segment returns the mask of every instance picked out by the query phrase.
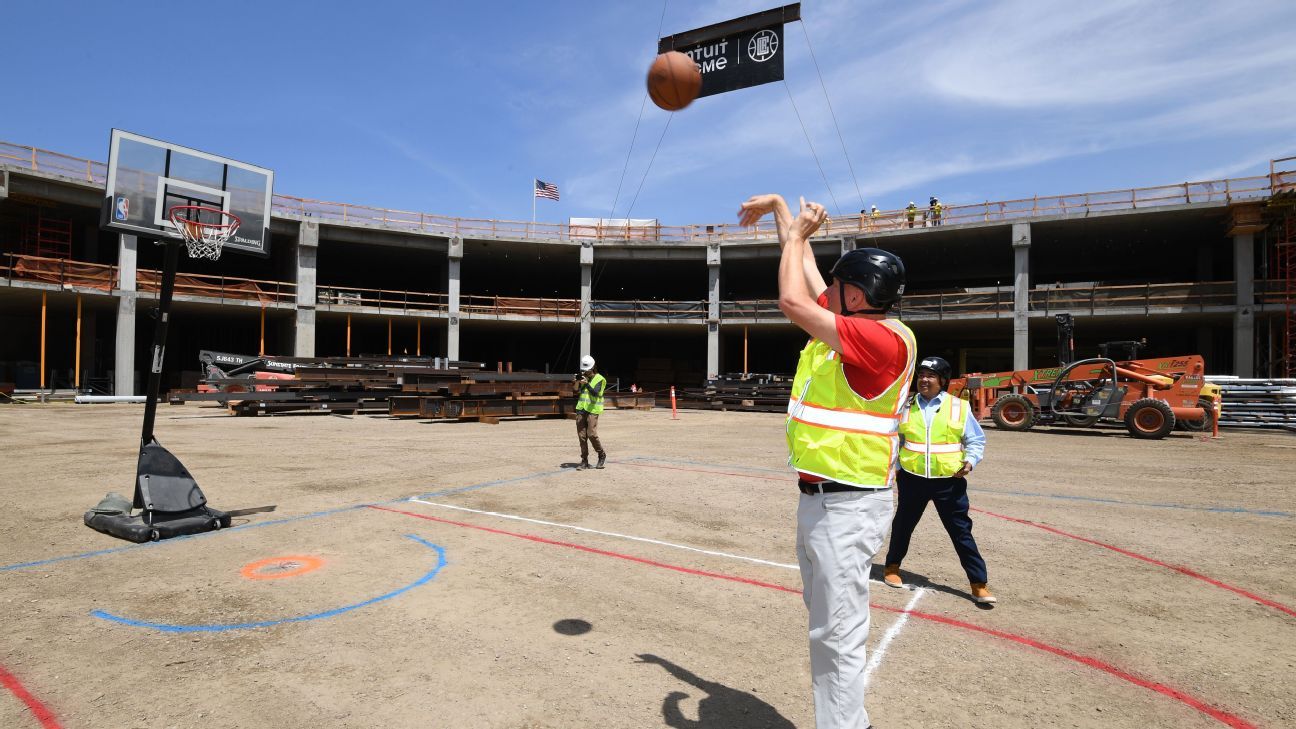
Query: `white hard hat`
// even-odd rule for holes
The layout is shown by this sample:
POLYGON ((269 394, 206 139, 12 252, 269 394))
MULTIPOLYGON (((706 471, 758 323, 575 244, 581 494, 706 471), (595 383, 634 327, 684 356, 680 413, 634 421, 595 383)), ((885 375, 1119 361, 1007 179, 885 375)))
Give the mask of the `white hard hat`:
POLYGON ((594 358, 589 355, 584 355, 579 362, 580 371, 586 371, 594 368, 596 363, 594 358))

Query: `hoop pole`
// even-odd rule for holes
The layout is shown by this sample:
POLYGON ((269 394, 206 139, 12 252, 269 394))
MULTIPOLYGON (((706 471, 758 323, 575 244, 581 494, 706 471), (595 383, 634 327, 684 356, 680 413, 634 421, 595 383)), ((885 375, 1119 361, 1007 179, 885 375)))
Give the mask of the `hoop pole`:
POLYGON ((82 301, 81 296, 79 293, 76 298, 77 308, 75 353, 74 374, 74 390, 79 393, 80 389, 81 369, 82 324, 82 301))
POLYGON ((40 389, 44 392, 46 384, 46 373, 45 369, 46 361, 46 333, 47 311, 47 292, 42 292, 41 301, 40 340, 40 389))
MULTIPOLYGON (((167 240, 163 242, 165 249, 165 260, 152 351, 143 425, 141 435, 141 450, 153 440, 153 432, 164 360, 169 316, 178 264, 179 251, 182 244, 178 241, 167 240)), ((142 509, 143 505, 137 483, 135 498, 135 506, 142 509)))

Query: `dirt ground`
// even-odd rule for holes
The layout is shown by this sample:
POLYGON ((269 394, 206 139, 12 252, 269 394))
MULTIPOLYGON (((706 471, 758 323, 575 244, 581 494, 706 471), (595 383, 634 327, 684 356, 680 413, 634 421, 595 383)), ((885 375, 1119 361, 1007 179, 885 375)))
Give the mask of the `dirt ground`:
MULTIPOLYGON (((0 727, 812 727, 804 611, 794 549, 796 491, 786 469, 780 415, 712 412, 608 412, 599 427, 611 459, 606 471, 579 472, 573 422, 529 419, 489 425, 321 415, 238 418, 198 405, 162 407, 157 437, 189 467, 216 509, 278 504, 277 512, 240 518, 235 529, 136 547, 84 527, 81 514, 110 490, 130 495, 142 409, 137 406, 8 405, 0 414, 0 727)), ((904 570, 912 589, 894 590, 873 582, 868 707, 876 727, 1296 727, 1296 437, 1283 433, 1227 432, 1217 441, 1181 434, 1157 442, 1135 441, 1117 430, 1007 433, 988 428, 987 460, 971 477, 975 529, 999 603, 992 610, 974 606, 953 550, 931 508, 918 529, 904 570)))

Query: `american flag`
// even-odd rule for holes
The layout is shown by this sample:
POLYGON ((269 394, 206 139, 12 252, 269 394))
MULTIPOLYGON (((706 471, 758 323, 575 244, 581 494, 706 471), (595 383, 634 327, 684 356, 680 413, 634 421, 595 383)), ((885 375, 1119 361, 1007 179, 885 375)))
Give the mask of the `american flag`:
POLYGON ((560 199, 557 184, 548 183, 537 179, 534 181, 535 185, 534 196, 540 198, 545 198, 557 201, 560 199))

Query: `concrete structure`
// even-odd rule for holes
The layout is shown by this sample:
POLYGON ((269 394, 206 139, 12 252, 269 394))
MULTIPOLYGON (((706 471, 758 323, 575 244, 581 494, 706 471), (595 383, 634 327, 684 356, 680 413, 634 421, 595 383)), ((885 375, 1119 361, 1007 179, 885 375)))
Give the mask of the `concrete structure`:
MULTIPOLYGON (((517 368, 570 372, 580 354, 594 353, 604 373, 627 384, 697 386, 707 376, 739 371, 790 372, 805 338, 776 309, 778 244, 769 229, 741 230, 719 225, 640 231, 632 239, 583 235, 554 224, 525 225, 386 211, 276 196, 269 258, 226 255, 216 262, 182 261, 169 350, 170 386, 189 385, 196 376, 198 349, 302 356, 404 353, 488 362, 509 361, 517 368)), ((895 313, 918 333, 922 352, 946 355, 962 373, 1053 364, 1053 314, 1069 311, 1077 318, 1077 347, 1085 355, 1101 340, 1148 338, 1150 357, 1202 351, 1211 373, 1268 374, 1275 366, 1274 338, 1286 314, 1268 263, 1273 231, 1263 221, 1239 227, 1236 210, 1267 199, 1274 181, 1266 179, 1250 187, 1199 194, 1185 184, 1182 197, 1145 203, 1131 190, 1128 203, 1076 204, 1079 195, 1033 201, 949 207, 941 227, 909 229, 901 218, 835 220, 812 244, 824 272, 845 251, 870 245, 896 251, 910 273, 905 299, 895 313)), ((102 185, 88 161, 77 173, 10 163, 0 170, 0 378, 27 386, 40 348, 31 332, 41 291, 49 296, 54 336, 47 362, 58 383, 71 379, 66 320, 78 295, 84 296, 99 344, 82 368, 92 379, 112 372, 115 394, 133 394, 149 319, 139 315, 155 299, 160 250, 128 236, 108 236, 96 228, 102 185), (52 217, 73 222, 72 259, 44 261, 28 246, 28 221, 52 217)))

